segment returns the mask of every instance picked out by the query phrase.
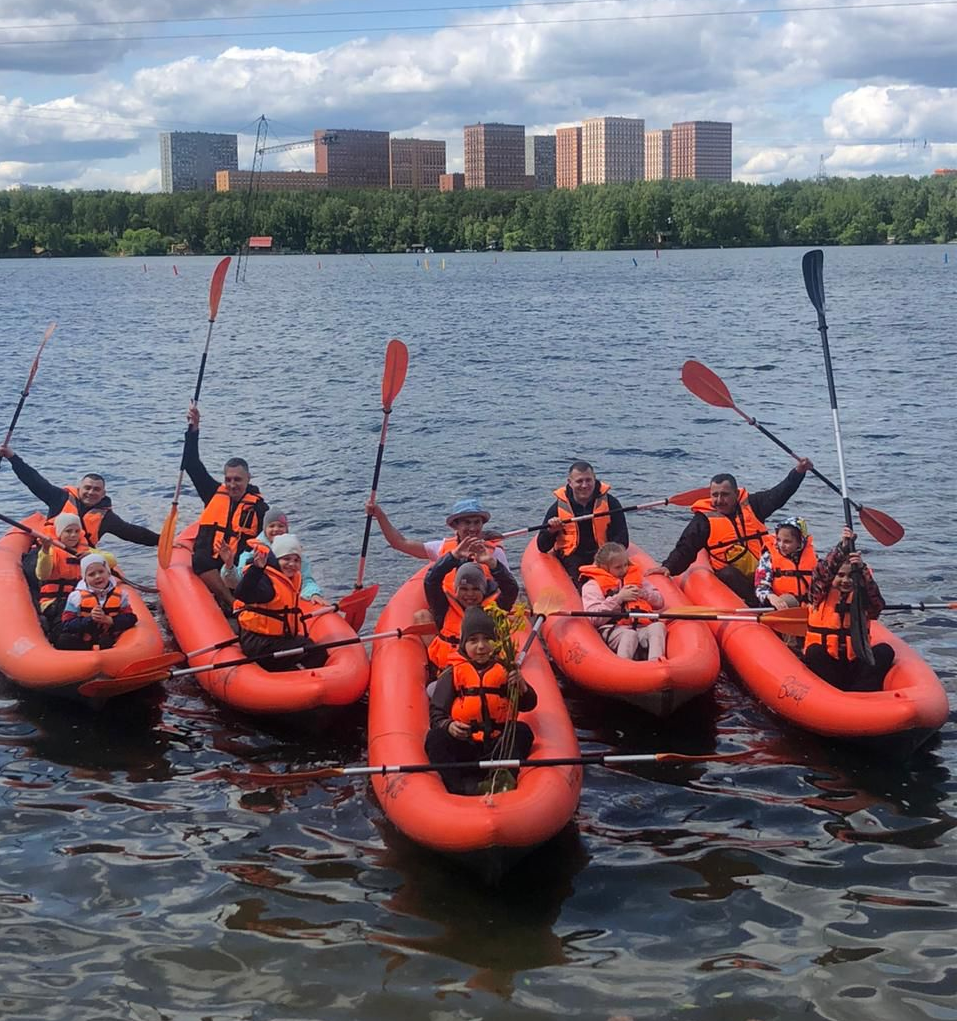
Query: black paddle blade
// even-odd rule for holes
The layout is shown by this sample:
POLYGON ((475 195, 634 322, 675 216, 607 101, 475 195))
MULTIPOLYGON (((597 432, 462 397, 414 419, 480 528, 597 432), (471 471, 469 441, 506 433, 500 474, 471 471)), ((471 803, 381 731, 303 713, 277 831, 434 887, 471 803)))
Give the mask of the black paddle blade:
POLYGON ((867 597, 865 589, 864 580, 861 570, 855 569, 853 574, 854 588, 854 597, 851 603, 850 616, 851 644, 857 658, 871 667, 876 663, 871 646, 869 634, 869 623, 866 613, 867 597))
POLYGON ((805 284, 808 296, 818 313, 822 314, 825 310, 825 301, 823 275, 823 250, 817 249, 806 253, 802 260, 802 267, 805 284))

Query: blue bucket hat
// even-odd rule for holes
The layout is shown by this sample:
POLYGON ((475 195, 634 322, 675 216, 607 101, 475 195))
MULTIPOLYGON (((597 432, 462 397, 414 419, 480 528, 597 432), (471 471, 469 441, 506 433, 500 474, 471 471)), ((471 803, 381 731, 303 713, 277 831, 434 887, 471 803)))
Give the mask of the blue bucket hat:
POLYGON ((461 517, 480 516, 484 523, 488 522, 491 516, 489 512, 482 507, 480 501, 476 498, 465 498, 457 501, 453 504, 450 512, 445 521, 449 527, 454 527, 454 522, 461 517))

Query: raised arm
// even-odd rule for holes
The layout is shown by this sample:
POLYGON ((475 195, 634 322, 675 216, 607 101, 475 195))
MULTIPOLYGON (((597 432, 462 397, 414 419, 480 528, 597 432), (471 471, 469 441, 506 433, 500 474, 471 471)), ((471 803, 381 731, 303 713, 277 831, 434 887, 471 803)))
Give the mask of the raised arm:
POLYGON ((372 515, 378 523, 385 539, 391 547, 405 554, 416 558, 425 560, 429 559, 424 543, 406 538, 392 523, 380 505, 369 501, 366 505, 366 513, 372 515))

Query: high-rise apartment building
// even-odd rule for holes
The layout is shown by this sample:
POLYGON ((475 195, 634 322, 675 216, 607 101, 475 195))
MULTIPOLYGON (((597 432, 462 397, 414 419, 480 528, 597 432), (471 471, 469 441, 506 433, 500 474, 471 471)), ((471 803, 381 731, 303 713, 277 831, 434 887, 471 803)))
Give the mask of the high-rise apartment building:
POLYGON ((439 188, 440 192, 460 191, 465 189, 465 177, 464 173, 458 172, 453 173, 446 173, 439 176, 439 188))
POLYGON ((349 129, 319 129, 314 132, 315 164, 316 173, 327 175, 328 188, 388 188, 390 184, 390 137, 388 131, 349 129))
POLYGON ((257 191, 305 191, 326 190, 328 182, 325 175, 301 171, 263 171, 256 175, 259 180, 253 180, 252 171, 221 170, 216 172, 216 191, 246 191, 252 182, 257 191))
POLYGON ((390 144, 390 186, 394 189, 438 190, 440 176, 446 172, 446 142, 437 140, 424 140, 412 138, 392 138, 390 144))
POLYGON ((644 179, 644 119, 609 116, 585 119, 582 126, 582 184, 624 183, 644 179))
POLYGON ((645 132, 645 180, 669 179, 671 175, 671 155, 672 129, 662 129, 645 132))
POLYGON ((732 124, 727 122, 702 121, 678 122, 672 125, 672 153, 671 178, 687 178, 701 180, 730 181, 732 166, 732 124))
POLYGON ((160 132, 161 191, 169 193, 196 190, 214 190, 216 185, 216 171, 221 170, 238 170, 237 138, 236 134, 225 134, 201 132, 160 132))
POLYGON ((556 129, 556 188, 575 189, 582 183, 582 126, 560 128, 556 129))
POLYGON ((533 135, 525 137, 525 174, 534 178, 534 189, 540 189, 554 188, 556 184, 556 137, 552 135, 533 135))
POLYGON ((465 185, 467 189, 521 190, 525 188, 525 137, 524 126, 495 123, 484 124, 466 125, 464 132, 465 185))

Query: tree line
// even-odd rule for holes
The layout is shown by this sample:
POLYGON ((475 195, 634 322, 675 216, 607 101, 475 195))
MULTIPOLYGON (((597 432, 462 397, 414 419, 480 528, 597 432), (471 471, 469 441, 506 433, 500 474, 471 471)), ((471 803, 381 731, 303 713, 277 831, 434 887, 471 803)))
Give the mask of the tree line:
POLYGON ((0 256, 158 255, 170 252, 216 254, 236 252, 249 235, 270 235, 284 251, 312 253, 402 252, 421 244, 437 251, 496 248, 508 250, 600 250, 666 247, 755 246, 947 242, 957 238, 957 175, 920 178, 903 177, 835 178, 825 181, 786 181, 777 185, 675 181, 657 181, 528 192, 463 191, 448 193, 371 190, 257 194, 201 192, 154 194, 44 189, 0 192, 0 256))

